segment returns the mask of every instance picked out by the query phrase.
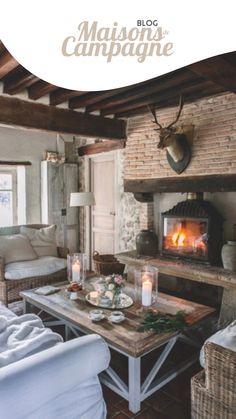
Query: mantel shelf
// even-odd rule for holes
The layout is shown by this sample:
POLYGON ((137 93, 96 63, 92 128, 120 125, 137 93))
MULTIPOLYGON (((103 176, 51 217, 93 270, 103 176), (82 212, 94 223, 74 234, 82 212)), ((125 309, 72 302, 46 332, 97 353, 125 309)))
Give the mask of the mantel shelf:
POLYGON ((178 176, 153 179, 124 179, 124 188, 125 192, 131 192, 135 194, 139 194, 164 193, 172 192, 176 193, 195 192, 219 192, 236 191, 236 173, 234 174, 209 175, 189 176, 178 176))
POLYGON ((232 272, 219 267, 211 266, 204 264, 191 262, 163 257, 159 255, 154 258, 152 257, 138 257, 136 251, 130 251, 122 253, 116 254, 117 259, 122 263, 132 266, 141 266, 147 264, 153 265, 159 269, 159 273, 200 282, 218 286, 229 289, 236 288, 236 272, 232 272))

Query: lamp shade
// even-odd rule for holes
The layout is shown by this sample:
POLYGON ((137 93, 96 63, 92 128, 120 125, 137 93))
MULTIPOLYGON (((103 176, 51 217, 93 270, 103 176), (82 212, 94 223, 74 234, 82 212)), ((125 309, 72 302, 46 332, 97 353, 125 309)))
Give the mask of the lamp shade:
POLYGON ((75 193, 71 193, 70 196, 70 207, 71 207, 90 206, 95 205, 95 201, 94 194, 91 192, 77 192, 75 193))

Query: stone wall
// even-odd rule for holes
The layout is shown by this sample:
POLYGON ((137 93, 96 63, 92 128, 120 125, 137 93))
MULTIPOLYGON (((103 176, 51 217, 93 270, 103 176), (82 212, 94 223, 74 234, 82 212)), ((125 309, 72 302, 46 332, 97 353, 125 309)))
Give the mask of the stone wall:
POLYGON ((124 192, 124 174, 125 162, 124 157, 125 153, 122 149, 122 151, 118 152, 118 163, 119 167, 118 174, 118 183, 119 189, 120 203, 118 211, 119 215, 120 227, 119 243, 117 251, 120 252, 120 251, 131 250, 135 249, 135 240, 137 235, 141 229, 153 228, 154 224, 153 223, 154 216, 153 215, 153 203, 141 203, 137 201, 132 193, 128 193, 124 192))

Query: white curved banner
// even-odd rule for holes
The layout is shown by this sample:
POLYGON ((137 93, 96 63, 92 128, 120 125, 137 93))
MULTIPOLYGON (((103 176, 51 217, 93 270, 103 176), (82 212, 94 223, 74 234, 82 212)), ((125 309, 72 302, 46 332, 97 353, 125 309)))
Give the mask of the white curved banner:
POLYGON ((88 0, 84 1, 74 0, 1 0, 1 15, 0 38, 8 50, 21 65, 40 78, 52 84, 65 88, 82 91, 90 91, 112 89, 134 84, 169 72, 198 61, 235 50, 236 33, 235 28, 235 0, 214 1, 165 0, 161 1, 153 0, 138 1, 124 0, 88 0))

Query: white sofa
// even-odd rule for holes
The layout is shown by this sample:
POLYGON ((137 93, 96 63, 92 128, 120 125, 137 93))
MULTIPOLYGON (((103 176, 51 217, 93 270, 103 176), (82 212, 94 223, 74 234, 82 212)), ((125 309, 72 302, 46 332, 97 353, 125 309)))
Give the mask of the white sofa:
POLYGON ((67 257, 68 249, 57 247, 56 242, 56 225, 49 226, 40 224, 35 225, 0 227, 0 299, 6 306, 10 303, 21 299, 20 292, 29 289, 60 282, 67 280, 67 257))
MULTIPOLYGON (((109 367, 110 355, 108 347, 104 340, 97 335, 88 335, 64 343, 60 343, 55 346, 11 364, 0 369, 0 419, 106 419, 106 408, 98 376, 99 373, 109 367)), ((15 315, 5 307, 0 305, 0 315, 10 318, 15 315)))

